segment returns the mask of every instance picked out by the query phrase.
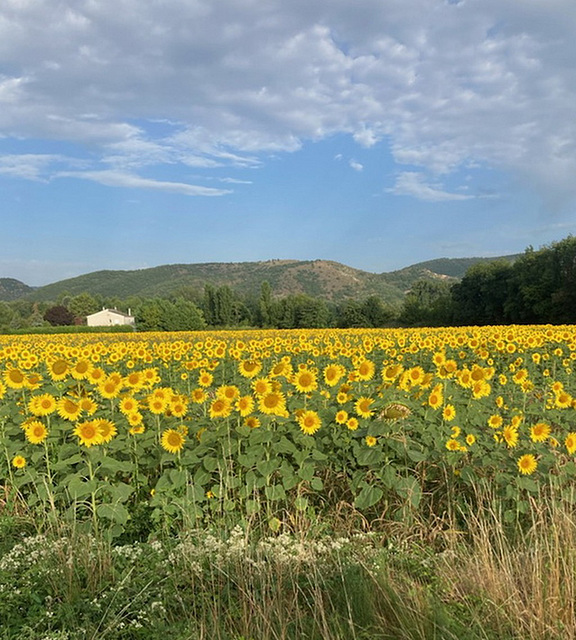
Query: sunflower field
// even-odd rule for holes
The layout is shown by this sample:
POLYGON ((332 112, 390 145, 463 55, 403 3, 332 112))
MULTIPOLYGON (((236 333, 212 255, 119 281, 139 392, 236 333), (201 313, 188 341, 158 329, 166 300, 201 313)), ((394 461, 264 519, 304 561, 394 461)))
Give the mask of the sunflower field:
POLYGON ((140 518, 159 528, 179 523, 200 524, 216 517, 264 518, 273 529, 299 514, 331 512, 349 514, 368 522, 409 518, 416 512, 440 513, 486 484, 505 500, 510 520, 527 509, 529 497, 551 486, 568 494, 576 476, 576 397, 572 397, 576 347, 576 334, 572 326, 509 326, 427 329, 266 331, 28 336, 0 336, 0 479, 3 499, 118 536, 140 518))

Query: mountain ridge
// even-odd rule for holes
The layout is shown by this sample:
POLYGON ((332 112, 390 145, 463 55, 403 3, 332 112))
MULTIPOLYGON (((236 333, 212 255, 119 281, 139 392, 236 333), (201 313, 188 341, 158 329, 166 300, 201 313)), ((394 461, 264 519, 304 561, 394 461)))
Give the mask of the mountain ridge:
POLYGON ((302 260, 280 259, 250 262, 236 262, 178 263, 133 270, 99 270, 39 287, 31 287, 13 278, 0 278, 0 301, 22 299, 41 302, 55 300, 64 293, 73 296, 81 293, 122 298, 133 296, 146 297, 165 296, 185 288, 193 288, 201 292, 206 284, 217 286, 227 285, 242 295, 258 295, 263 281, 269 282, 273 296, 284 296, 292 294, 303 294, 335 302, 351 298, 362 298, 376 294, 390 304, 401 304, 405 294, 415 280, 422 279, 458 281, 468 268, 476 263, 500 260, 514 261, 518 255, 489 258, 443 258, 417 263, 392 272, 375 273, 357 269, 333 260, 302 260))

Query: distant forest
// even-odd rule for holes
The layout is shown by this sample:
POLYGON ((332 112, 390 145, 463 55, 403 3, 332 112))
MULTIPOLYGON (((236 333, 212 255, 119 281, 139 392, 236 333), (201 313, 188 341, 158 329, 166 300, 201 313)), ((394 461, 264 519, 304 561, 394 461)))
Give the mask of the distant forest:
POLYGON ((530 247, 513 262, 498 260, 473 264, 458 282, 425 279, 414 281, 402 304, 389 302, 376 295, 337 302, 332 302, 303 294, 273 296, 270 284, 263 280, 258 296, 241 293, 227 285, 216 286, 207 284, 201 289, 185 286, 164 297, 146 298, 135 296, 122 299, 81 293, 73 296, 62 294, 52 302, 34 302, 21 299, 0 303, 0 333, 24 332, 30 329, 38 331, 52 327, 78 327, 85 323, 86 316, 105 307, 132 312, 136 319, 136 329, 140 331, 168 331, 250 327, 291 329, 333 327, 350 328, 484 325, 538 323, 565 324, 576 323, 576 238, 570 237, 537 250, 530 247))

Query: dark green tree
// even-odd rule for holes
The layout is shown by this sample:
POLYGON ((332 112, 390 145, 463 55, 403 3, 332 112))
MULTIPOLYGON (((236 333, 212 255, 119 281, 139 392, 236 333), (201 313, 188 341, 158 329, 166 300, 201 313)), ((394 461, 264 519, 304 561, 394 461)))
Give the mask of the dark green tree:
POLYGON ((217 322, 217 314, 216 291, 214 286, 207 283, 204 287, 203 299, 202 304, 202 309, 206 323, 210 326, 216 326, 217 322))
POLYGON ((56 305, 47 309, 44 315, 44 319, 53 326, 70 326, 74 324, 75 320, 75 316, 63 305, 56 305))
POLYGON ((493 262, 480 262, 469 268, 460 283, 455 284, 452 289, 453 315, 454 323, 464 325, 477 325, 500 324, 506 323, 508 318, 507 303, 511 287, 512 265, 505 261, 495 261, 493 262))
POLYGON ((368 320, 362 308, 362 304, 358 301, 353 299, 349 299, 345 303, 339 310, 338 314, 337 323, 340 328, 363 328, 367 326, 368 320))
POLYGON ((259 321, 260 326, 265 328, 273 326, 272 313, 272 307, 273 305, 271 287, 268 281, 262 281, 260 289, 260 295, 258 303, 259 321))
POLYGON ((393 321, 395 317, 394 311, 386 305, 383 302, 379 297, 374 295, 367 298, 361 303, 360 308, 362 314, 366 320, 367 323, 366 328, 376 328, 389 326, 393 321))
POLYGON ((158 299, 144 301, 144 303, 140 305, 136 312, 135 319, 135 325, 138 330, 147 331, 159 331, 163 330, 163 311, 161 303, 158 299))
POLYGON ((0 302, 0 331, 4 332, 10 329, 10 325, 13 319, 15 314, 10 305, 6 302, 0 302))
POLYGON ((406 297, 399 318, 400 323, 406 326, 437 326, 449 323, 451 312, 451 297, 450 286, 447 282, 424 279, 414 282, 406 297))
POLYGON ((86 316, 95 313, 100 310, 101 307, 97 299, 88 293, 82 293, 69 299, 67 307, 74 316, 79 319, 85 320, 86 316))

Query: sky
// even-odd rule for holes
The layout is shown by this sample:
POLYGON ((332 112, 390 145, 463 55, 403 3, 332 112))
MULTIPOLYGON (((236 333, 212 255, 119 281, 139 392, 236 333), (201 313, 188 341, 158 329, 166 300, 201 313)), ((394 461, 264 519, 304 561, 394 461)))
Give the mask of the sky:
POLYGON ((576 2, 572 0, 0 0, 0 274, 36 286, 103 269, 139 269, 166 264, 259 261, 275 259, 332 260, 378 274, 430 259, 507 255, 550 244, 576 232, 576 2))

